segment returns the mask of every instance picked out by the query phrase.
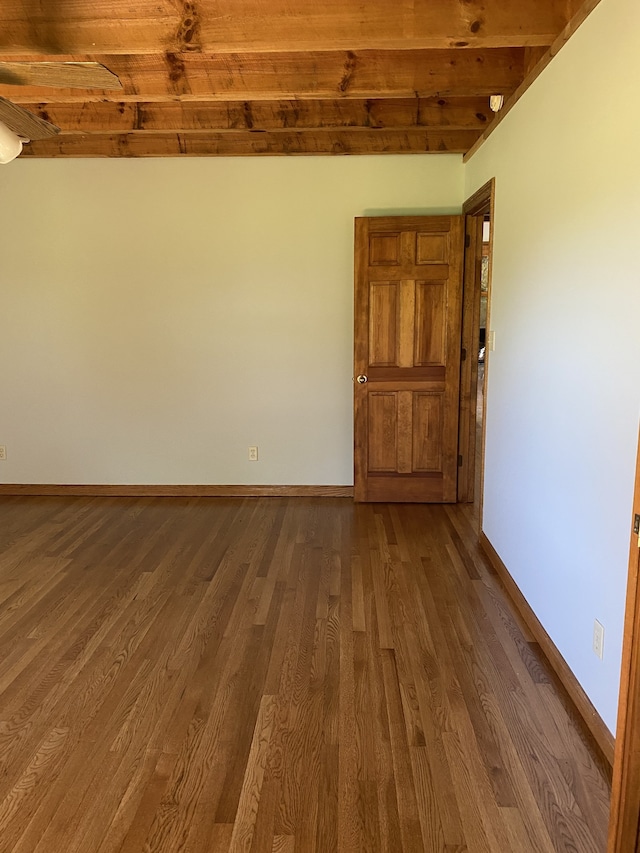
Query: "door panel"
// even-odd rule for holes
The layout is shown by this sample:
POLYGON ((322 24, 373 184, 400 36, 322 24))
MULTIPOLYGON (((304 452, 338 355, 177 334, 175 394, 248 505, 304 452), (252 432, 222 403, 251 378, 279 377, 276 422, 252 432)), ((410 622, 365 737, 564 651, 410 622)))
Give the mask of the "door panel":
POLYGON ((418 392, 413 395, 414 410, 413 429, 413 448, 414 470, 418 472, 427 472, 434 473, 442 470, 442 436, 444 427, 443 414, 443 394, 436 392, 418 392))
POLYGON ((367 377, 367 382, 355 384, 355 499, 361 501, 453 502, 456 498, 458 401, 459 391, 463 234, 463 217, 445 217, 389 217, 356 219, 355 343, 355 375, 367 377))
POLYGON ((397 233, 372 235, 369 245, 370 266, 382 265, 387 266, 396 265, 400 263, 400 232, 397 233))
POLYGON ((370 395, 368 408, 369 422, 369 469, 374 472, 391 472, 396 470, 398 457, 397 438, 398 409, 397 402, 397 393, 391 392, 375 392, 370 395))
POLYGON ((443 365, 446 360, 445 346, 446 338, 446 286, 439 282, 422 282, 416 282, 415 341, 415 352, 413 366, 422 366, 434 364, 443 365))
POLYGON ((369 341, 370 362, 372 366, 396 366, 397 362, 398 341, 397 337, 399 324, 398 301, 398 289, 397 284, 390 282, 377 282, 372 284, 370 294, 369 341))

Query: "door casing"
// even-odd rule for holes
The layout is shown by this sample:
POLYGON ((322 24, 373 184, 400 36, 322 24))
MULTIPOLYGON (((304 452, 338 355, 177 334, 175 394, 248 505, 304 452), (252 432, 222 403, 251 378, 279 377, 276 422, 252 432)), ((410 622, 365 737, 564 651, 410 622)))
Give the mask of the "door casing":
MULTIPOLYGON (((488 214, 491 222, 489 249, 489 279, 487 297, 487 330, 490 326, 491 288, 491 261, 493 249, 495 180, 491 179, 464 203, 466 245, 465 249, 462 330, 462 348, 467 357, 461 361, 459 432, 459 454, 461 463, 458 472, 457 502, 476 502, 478 507, 479 531, 482 523, 482 502, 484 471, 484 454, 486 417, 482 418, 481 447, 477 448, 477 420, 476 416, 478 371, 477 352, 479 337, 481 284, 482 232, 484 216, 488 214), (475 476, 480 465, 479 477, 475 476)), ((483 390, 483 410, 486 414, 486 397, 490 364, 489 347, 486 347, 483 390)))
POLYGON ((616 734, 608 847, 608 853, 636 853, 640 848, 640 581, 640 538, 633 528, 635 515, 640 516, 640 438, 639 434, 634 496, 631 524, 629 567, 625 616, 618 716, 616 734))
MULTIPOLYGON (((463 206, 465 236, 462 305, 458 418, 458 464, 455 500, 459 502, 477 502, 479 506, 479 520, 481 526, 482 514, 482 488, 484 472, 484 439, 486 418, 483 418, 480 448, 477 447, 477 388, 478 372, 477 351, 479 336, 481 283, 482 235, 484 216, 488 214, 493 222, 495 183, 493 178, 469 198, 463 206), (479 478, 475 475, 480 465, 479 478)), ((355 387, 354 402, 356 424, 355 457, 355 500, 360 501, 369 499, 360 474, 366 466, 366 451, 358 437, 358 416, 362 414, 363 396, 355 387)), ((356 297, 356 336, 354 356, 354 378, 365 369, 366 357, 363 353, 363 342, 358 340, 358 324, 364 321, 356 297)), ((366 252, 356 236, 356 285, 367 263, 366 252)), ((485 356, 485 379, 483 392, 486 400, 489 360, 485 356)), ((490 284, 489 280, 487 327, 490 321, 490 284)), ((493 226, 490 233, 489 258, 492 254, 493 226)), ((365 220, 356 220, 356 234, 365 220)))

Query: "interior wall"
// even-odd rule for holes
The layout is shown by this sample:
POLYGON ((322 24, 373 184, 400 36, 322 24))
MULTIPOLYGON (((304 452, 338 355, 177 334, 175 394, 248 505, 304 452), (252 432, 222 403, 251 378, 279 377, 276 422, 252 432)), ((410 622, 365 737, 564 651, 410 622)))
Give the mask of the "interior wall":
POLYGON ((114 484, 352 484, 352 375, 353 217, 390 212, 446 213, 459 211, 463 198, 463 167, 460 155, 424 156, 141 160, 17 160, 0 171, 0 247, 0 443, 7 446, 7 460, 0 463, 1 483, 114 484), (259 462, 248 462, 248 445, 259 447, 259 462))
POLYGON ((635 0, 604 0, 465 167, 466 197, 493 176, 496 180, 491 319, 497 348, 489 354, 484 531, 610 729, 615 728, 628 557, 629 528, 640 401, 640 277, 637 253, 640 213, 638 81, 640 77, 640 7, 635 0), (594 618, 605 626, 604 657, 601 661, 592 650, 594 618))

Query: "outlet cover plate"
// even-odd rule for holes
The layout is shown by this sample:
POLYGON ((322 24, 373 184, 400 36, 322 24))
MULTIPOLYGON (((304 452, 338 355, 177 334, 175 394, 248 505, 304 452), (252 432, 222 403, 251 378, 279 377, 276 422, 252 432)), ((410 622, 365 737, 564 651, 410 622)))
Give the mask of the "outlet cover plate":
POLYGON ((597 657, 603 660, 604 648, 604 627, 597 619, 594 620, 593 643, 593 650, 597 657))

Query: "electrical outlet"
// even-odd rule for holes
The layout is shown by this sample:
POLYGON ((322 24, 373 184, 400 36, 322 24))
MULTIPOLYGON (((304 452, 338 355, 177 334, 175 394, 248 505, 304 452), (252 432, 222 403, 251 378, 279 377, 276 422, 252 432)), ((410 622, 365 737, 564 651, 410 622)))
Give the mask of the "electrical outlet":
POLYGON ((495 351, 495 331, 491 329, 488 333, 488 342, 487 340, 489 352, 490 351, 495 351))
POLYGON ((249 461, 258 461, 258 447, 256 446, 249 446, 248 451, 248 455, 249 461))
POLYGON ((7 457, 6 452, 6 446, 2 445, 0 445, 0 460, 6 460, 7 457))
POLYGON ((597 619, 594 621, 593 642, 593 652, 601 659, 603 659, 604 649, 604 627, 597 619))

